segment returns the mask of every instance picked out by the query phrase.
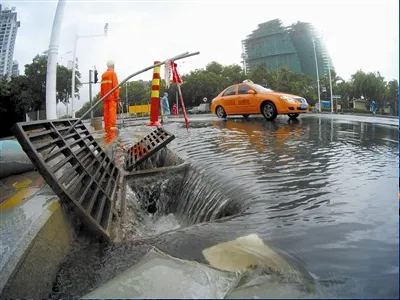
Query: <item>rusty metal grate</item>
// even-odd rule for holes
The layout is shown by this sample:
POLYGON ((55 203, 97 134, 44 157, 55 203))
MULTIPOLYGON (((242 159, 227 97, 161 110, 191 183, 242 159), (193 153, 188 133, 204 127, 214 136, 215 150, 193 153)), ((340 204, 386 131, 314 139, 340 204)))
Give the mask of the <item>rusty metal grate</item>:
POLYGON ((134 145, 128 149, 127 153, 127 157, 125 163, 125 169, 130 172, 140 164, 153 155, 172 141, 175 137, 174 135, 164 130, 164 129, 160 127, 155 130, 146 136, 134 145))
POLYGON ((67 119, 63 120, 25 122, 15 124, 12 129, 20 144, 42 176, 57 195, 74 210, 84 223, 96 234, 109 240, 112 220, 120 172, 112 160, 106 154, 82 122, 80 121, 75 128, 66 134, 76 119, 67 119))

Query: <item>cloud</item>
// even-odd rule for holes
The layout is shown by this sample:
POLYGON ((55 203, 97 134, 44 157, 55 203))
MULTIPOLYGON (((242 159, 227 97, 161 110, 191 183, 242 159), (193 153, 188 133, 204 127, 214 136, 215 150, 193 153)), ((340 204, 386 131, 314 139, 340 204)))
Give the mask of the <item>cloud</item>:
MULTIPOLYGON (((279 17, 286 26, 298 21, 311 22, 321 32, 338 74, 346 79, 359 69, 366 71, 379 71, 387 80, 398 78, 399 52, 398 12, 399 4, 397 0, 388 0, 374 1, 370 0, 302 1, 202 1, 138 2, 130 1, 68 1, 65 10, 62 29, 59 60, 62 64, 67 65, 67 61, 72 59, 72 53, 64 54, 73 50, 74 35, 102 34, 105 22, 109 23, 108 38, 79 39, 77 49, 80 70, 83 75, 83 81, 88 81, 88 70, 96 66, 100 73, 104 70, 106 61, 111 58, 116 61, 116 69, 121 79, 136 71, 152 64, 154 60, 162 60, 186 51, 201 51, 200 55, 180 61, 178 69, 183 73, 204 66, 211 61, 215 60, 224 64, 240 63, 241 41, 256 28, 258 24, 279 17)), ((6 1, 3 5, 16 6, 21 26, 18 33, 14 58, 19 60, 21 68, 35 56, 48 48, 52 24, 57 3, 53 1, 6 1)), ((75 106, 80 107, 88 98, 88 86, 81 88, 81 98, 75 106)), ((135 79, 151 80, 151 70, 135 79)), ((93 88, 94 94, 100 90, 98 85, 93 88)))

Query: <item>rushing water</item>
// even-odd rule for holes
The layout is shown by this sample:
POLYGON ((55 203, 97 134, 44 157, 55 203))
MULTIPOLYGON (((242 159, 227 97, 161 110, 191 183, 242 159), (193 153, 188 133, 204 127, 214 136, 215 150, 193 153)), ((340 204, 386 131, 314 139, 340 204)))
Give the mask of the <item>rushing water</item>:
MULTIPOLYGON (((69 261, 70 267, 62 270, 59 280, 64 281, 75 270, 83 271, 82 263, 91 270, 92 287, 134 264, 139 254, 145 253, 146 245, 151 244, 168 253, 180 258, 205 262, 202 249, 249 234, 256 234, 305 276, 315 281, 319 297, 364 298, 399 297, 399 226, 397 214, 397 187, 399 149, 397 139, 397 127, 364 122, 307 116, 297 121, 288 122, 286 118, 279 118, 274 122, 267 122, 261 119, 229 119, 225 121, 210 119, 191 123, 189 136, 181 123, 170 122, 164 127, 176 135, 176 139, 169 147, 194 165, 181 186, 176 186, 182 195, 153 215, 144 214, 137 231, 138 241, 115 246, 105 251, 89 245, 92 258, 83 260, 79 252, 69 261), (96 254, 103 258, 96 260, 96 254)), ((128 189, 128 201, 139 201, 136 197, 141 192, 128 189)), ((87 292, 84 288, 76 290, 76 294, 87 292)), ((67 296, 75 293, 70 292, 53 296, 67 296)), ((125 131, 128 136, 132 128, 125 131)))

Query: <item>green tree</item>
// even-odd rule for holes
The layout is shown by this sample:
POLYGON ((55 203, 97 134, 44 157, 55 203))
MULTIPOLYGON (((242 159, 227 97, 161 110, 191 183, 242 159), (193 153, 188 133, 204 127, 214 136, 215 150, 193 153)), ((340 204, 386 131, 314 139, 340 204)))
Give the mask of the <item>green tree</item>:
POLYGON ((360 98, 362 95, 368 101, 376 100, 377 105, 377 109, 380 110, 384 108, 389 92, 388 87, 384 79, 379 72, 372 72, 366 73, 360 70, 353 74, 351 81, 352 85, 353 95, 356 98, 360 98))
POLYGON ((349 107, 349 100, 353 98, 353 88, 351 82, 342 81, 337 84, 336 91, 334 88, 335 93, 337 94, 341 97, 341 101, 345 109, 348 109, 349 107))
POLYGON ((210 72, 214 73, 218 75, 222 75, 222 74, 224 67, 220 63, 213 61, 206 65, 205 70, 206 72, 210 72))
POLYGON ((253 82, 273 89, 276 88, 276 77, 272 77, 268 78, 269 73, 268 75, 267 69, 265 64, 261 64, 257 66, 253 68, 252 68, 248 75, 249 79, 253 81, 253 82))
POLYGON ((131 105, 144 103, 148 103, 150 101, 151 91, 151 83, 144 81, 131 81, 122 86, 120 90, 120 98, 122 102, 122 103, 126 104, 128 99, 128 104, 131 105), (126 89, 128 90, 126 93, 126 89))
MULTIPOLYGON (((75 116, 78 118, 82 117, 82 115, 90 109, 91 105, 90 106, 90 101, 88 101, 83 104, 83 105, 79 110, 75 112, 75 116)), ((101 102, 93 111, 93 116, 96 117, 102 117, 103 115, 103 102, 101 102)), ((93 106, 100 98, 100 93, 99 93, 93 97, 92 104, 93 106)), ((90 113, 83 119, 90 119, 91 115, 90 113)))
MULTIPOLYGON (((71 92, 71 84, 72 70, 70 70, 64 66, 58 65, 57 66, 57 70, 56 95, 57 103, 61 102, 65 104, 70 102, 71 92)), ((81 75, 79 71, 76 71, 75 88, 75 97, 79 99, 79 88, 82 86, 80 80, 81 75)))
POLYGON ((226 85, 231 85, 239 82, 243 82, 246 78, 246 77, 243 70, 241 66, 234 64, 232 65, 224 66, 220 76, 224 77, 227 80, 226 85))
POLYGON ((0 117, 2 121, 2 125, 0 131, 0 137, 8 136, 12 135, 10 128, 17 122, 24 121, 25 119, 25 114, 29 109, 31 105, 32 100, 30 92, 30 83, 25 76, 13 76, 9 82, 6 78, 0 77, 0 117))
MULTIPOLYGON (((38 110, 45 109, 46 85, 47 57, 46 53, 41 55, 36 55, 33 59, 32 63, 25 65, 25 75, 28 79, 30 83, 30 89, 32 100, 32 110, 38 110)), ((57 73, 56 96, 57 102, 61 102, 65 103, 69 102, 72 71, 63 66, 57 65, 57 73)), ((79 97, 79 88, 81 85, 80 79, 81 75, 79 71, 76 71, 75 87, 76 97, 79 97)))
POLYGON ((296 95, 303 96, 303 97, 311 91, 313 91, 312 86, 312 78, 304 74, 294 72, 283 66, 277 73, 276 71, 277 82, 276 91, 284 92, 296 95))
POLYGON ((388 97, 387 99, 392 109, 392 113, 395 115, 399 115, 399 84, 397 80, 395 78, 388 83, 388 97))

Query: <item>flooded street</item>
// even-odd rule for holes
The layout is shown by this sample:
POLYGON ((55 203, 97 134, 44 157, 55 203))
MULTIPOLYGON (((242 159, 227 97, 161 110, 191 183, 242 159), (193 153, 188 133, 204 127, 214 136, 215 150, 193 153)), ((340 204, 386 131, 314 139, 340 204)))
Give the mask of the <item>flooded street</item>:
MULTIPOLYGON (((177 204, 175 219, 169 214, 157 223, 157 235, 114 247, 104 252, 94 245, 90 251, 94 257, 102 253, 101 265, 91 266, 94 278, 103 276, 106 268, 132 265, 134 253, 143 255, 145 245, 153 245, 165 252, 179 258, 206 262, 201 250, 219 243, 254 234, 273 249, 308 280, 313 281, 316 290, 308 297, 353 298, 399 298, 399 220, 397 216, 398 144, 398 128, 389 121, 384 124, 369 122, 374 118, 366 118, 368 122, 361 122, 355 117, 303 116, 297 121, 290 121, 284 116, 273 122, 267 122, 260 118, 218 120, 206 117, 190 120, 189 136, 183 124, 170 119, 164 127, 177 137, 168 147, 190 163, 198 171, 190 175, 183 187, 185 203, 177 204), (164 233, 159 234, 159 226, 165 227, 164 233)), ((70 270, 84 263, 77 254, 70 270)), ((127 136, 136 129, 132 126, 121 131, 127 136)), ((97 260, 85 259, 86 267, 97 260)))
POLYGON ((286 118, 281 118, 275 122, 260 120, 229 119, 225 121, 193 122, 188 137, 185 129, 175 124, 169 124, 166 128, 178 135, 172 147, 183 157, 205 171, 211 182, 223 186, 224 192, 248 208, 245 216, 223 223, 202 227, 196 239, 208 244, 211 240, 228 239, 227 235, 259 234, 268 244, 322 281, 336 283, 333 291, 337 297, 389 297, 398 295, 399 240, 397 209, 398 151, 398 127, 327 118, 303 117, 297 122, 288 122, 286 118))

